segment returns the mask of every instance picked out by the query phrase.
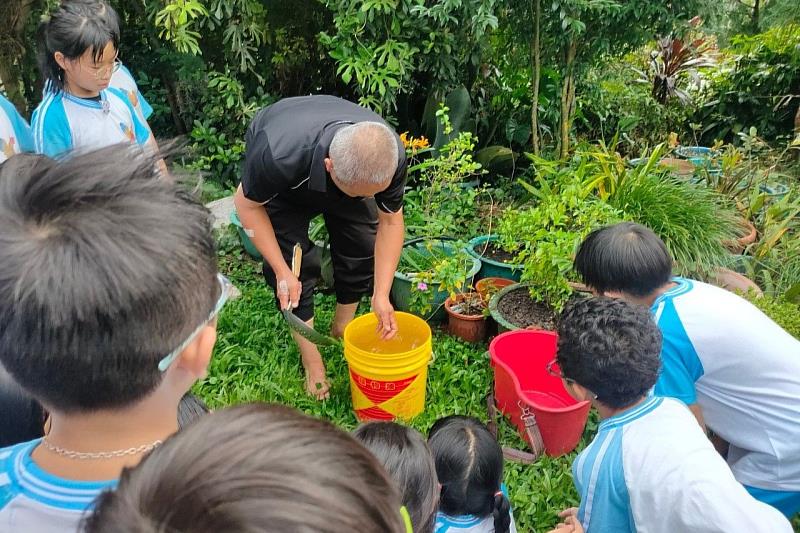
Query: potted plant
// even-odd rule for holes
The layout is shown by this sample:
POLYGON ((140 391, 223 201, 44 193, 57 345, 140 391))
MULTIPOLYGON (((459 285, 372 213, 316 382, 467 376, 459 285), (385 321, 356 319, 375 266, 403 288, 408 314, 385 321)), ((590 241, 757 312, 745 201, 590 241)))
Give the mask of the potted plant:
POLYGON ((441 322, 447 317, 444 307, 446 297, 465 291, 480 268, 480 261, 467 254, 462 243, 444 238, 430 239, 417 238, 405 243, 391 290, 392 299, 396 309, 413 313, 429 321, 441 322))
POLYGON ((483 301, 487 304, 496 293, 507 286, 514 284, 515 280, 498 277, 487 277, 479 279, 475 284, 475 289, 483 301))
MULTIPOLYGON (((489 311, 501 330, 522 328, 553 329, 555 324, 555 314, 561 310, 576 288, 569 282, 576 281, 572 266, 574 252, 585 236, 594 229, 620 220, 620 212, 591 194, 592 189, 585 186, 580 172, 573 168, 552 165, 533 157, 537 172, 538 187, 522 182, 524 186, 537 201, 535 207, 505 210, 498 223, 498 242, 507 249, 516 245, 519 250, 515 257, 515 263, 522 265, 521 284, 508 286, 498 291, 490 301, 489 311)), ((579 163, 586 170, 587 160, 579 163)))
POLYGON ((449 297, 445 302, 445 309, 448 315, 448 330, 451 335, 456 336, 468 342, 476 343, 484 340, 486 335, 486 320, 487 310, 486 303, 477 292, 462 292, 449 297))
POLYGON ((500 241, 498 235, 481 235, 470 240, 467 246, 467 252, 481 262, 481 267, 478 273, 478 279, 490 277, 503 278, 519 281, 522 273, 522 265, 515 264, 514 260, 517 250, 516 244, 507 245, 505 248, 500 241))

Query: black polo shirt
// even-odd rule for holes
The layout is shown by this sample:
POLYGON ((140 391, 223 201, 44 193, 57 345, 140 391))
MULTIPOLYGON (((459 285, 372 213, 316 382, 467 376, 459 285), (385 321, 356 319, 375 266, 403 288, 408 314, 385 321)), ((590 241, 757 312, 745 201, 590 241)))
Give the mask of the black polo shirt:
MULTIPOLYGON (((242 179, 243 192, 248 199, 260 203, 268 202, 280 194, 301 187, 321 193, 321 200, 329 189, 338 190, 325 169, 324 159, 328 157, 329 148, 334 135, 339 128, 355 123, 369 121, 387 124, 380 116, 370 110, 339 98, 325 95, 285 98, 260 111, 251 122, 246 137, 246 151, 242 179)), ((399 211, 403 204, 404 185, 407 166, 404 147, 399 137, 395 134, 398 147, 398 161, 396 173, 387 189, 375 195, 377 205, 383 212, 392 213, 399 211)))

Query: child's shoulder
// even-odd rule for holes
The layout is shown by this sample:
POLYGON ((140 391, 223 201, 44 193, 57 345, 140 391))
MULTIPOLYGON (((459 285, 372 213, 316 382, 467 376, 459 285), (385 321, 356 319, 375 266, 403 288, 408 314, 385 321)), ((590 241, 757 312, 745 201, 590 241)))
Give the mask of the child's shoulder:
POLYGON ((17 485, 14 480, 14 465, 18 463, 41 439, 34 439, 36 440, 20 443, 2 448, 0 448, 0 509, 6 506, 17 494, 17 485))

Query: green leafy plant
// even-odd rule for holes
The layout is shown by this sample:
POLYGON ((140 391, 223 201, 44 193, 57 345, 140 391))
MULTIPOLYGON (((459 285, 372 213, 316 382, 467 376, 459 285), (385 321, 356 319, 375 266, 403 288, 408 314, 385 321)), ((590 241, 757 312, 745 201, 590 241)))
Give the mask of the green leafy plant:
POLYGON ((766 295, 760 297, 753 294, 747 294, 746 298, 779 325, 796 338, 800 340, 800 305, 782 299, 777 297, 766 295))
MULTIPOLYGON (((476 214, 479 197, 485 192, 478 188, 464 186, 466 181, 481 175, 484 171, 479 163, 474 161, 472 153, 476 141, 470 132, 461 132, 438 151, 433 157, 418 160, 419 152, 415 153, 408 171, 409 175, 418 182, 419 186, 407 194, 404 209, 407 230, 410 235, 469 237, 474 235, 480 224, 480 219, 476 214)), ((449 120, 447 107, 442 104, 436 115, 443 125, 442 130, 446 136, 452 134, 452 126, 449 120)))
POLYGON ((643 164, 630 168, 614 147, 601 144, 595 147, 589 147, 579 151, 573 164, 583 169, 588 163, 588 170, 583 170, 585 193, 595 191, 599 197, 621 213, 624 218, 647 226, 663 239, 681 273, 688 274, 705 274, 726 263, 729 252, 725 243, 736 239, 741 232, 740 217, 730 201, 712 189, 676 178, 658 166, 666 147, 660 145, 654 148, 643 164))
POLYGON ((452 298, 463 291, 467 281, 467 277, 472 264, 472 259, 464 249, 465 243, 457 241, 446 241, 431 239, 415 245, 406 245, 403 249, 397 270, 412 279, 410 307, 412 311, 422 316, 426 316, 432 313, 434 301, 437 293, 445 293, 452 298))
POLYGON ((523 265, 522 281, 531 283, 530 294, 533 299, 549 305, 557 311, 561 310, 573 291, 568 282, 574 277, 572 270, 573 257, 577 247, 589 232, 599 227, 618 221, 620 217, 619 211, 589 194, 580 179, 576 178, 570 167, 559 168, 552 163, 530 155, 538 173, 536 187, 526 182, 521 182, 538 203, 533 207, 507 210, 501 215, 498 226, 499 242, 503 249, 516 254, 515 263, 523 265))

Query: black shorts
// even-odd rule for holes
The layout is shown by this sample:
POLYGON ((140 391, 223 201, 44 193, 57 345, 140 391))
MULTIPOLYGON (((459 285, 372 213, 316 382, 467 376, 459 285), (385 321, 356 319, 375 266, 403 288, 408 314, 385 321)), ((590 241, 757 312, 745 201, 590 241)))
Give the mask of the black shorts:
MULTIPOLYGON (((334 288, 337 302, 343 304, 356 303, 372 290, 374 269, 374 248, 378 222, 377 206, 373 199, 347 197, 338 192, 322 193, 300 189, 278 195, 265 205, 285 261, 290 267, 293 248, 297 242, 302 246, 303 254, 300 277, 302 289, 299 305, 293 312, 305 322, 314 316, 313 292, 320 275, 320 253, 308 236, 310 220, 322 213, 329 236, 334 279, 334 288)), ((276 277, 270 266, 265 261, 263 271, 267 284, 275 291, 276 277)))

